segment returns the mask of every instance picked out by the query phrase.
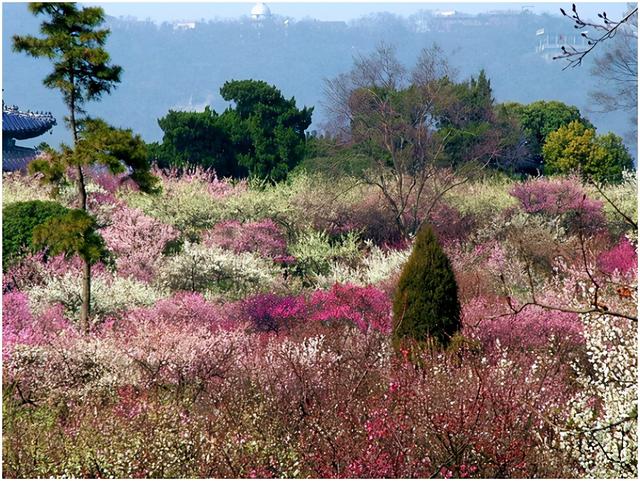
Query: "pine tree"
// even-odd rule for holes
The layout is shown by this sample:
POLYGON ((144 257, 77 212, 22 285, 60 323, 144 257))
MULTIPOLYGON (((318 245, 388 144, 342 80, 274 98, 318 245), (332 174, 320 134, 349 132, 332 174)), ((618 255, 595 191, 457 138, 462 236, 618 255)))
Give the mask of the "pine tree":
MULTIPOLYGON (((110 58, 108 52, 103 48, 110 31, 100 27, 104 22, 104 11, 98 7, 79 8, 75 3, 49 2, 33 2, 27 7, 35 16, 44 15, 47 19, 39 26, 43 37, 27 36, 13 36, 13 50, 38 58, 49 58, 53 65, 53 70, 43 81, 48 88, 60 90, 69 113, 65 119, 73 138, 73 147, 62 145, 59 152, 47 148, 47 155, 31 163, 30 170, 43 173, 45 181, 55 184, 64 179, 69 169, 74 171, 81 211, 87 211, 87 200, 85 168, 96 163, 105 165, 111 173, 130 172, 130 178, 138 184, 143 191, 154 192, 157 179, 150 174, 145 145, 140 136, 134 136, 130 130, 114 129, 101 120, 88 118, 83 107, 86 102, 99 100, 103 94, 108 94, 120 81, 122 67, 109 64, 110 58)), ((83 296, 80 317, 85 333, 89 327, 91 284, 91 262, 81 255, 84 261, 83 272, 83 296)))
POLYGON ((460 327, 460 309, 457 285, 449 260, 439 244, 430 225, 425 225, 417 234, 413 250, 402 271, 393 305, 394 319, 393 339, 396 344, 407 338, 421 342, 433 339, 445 346, 460 327))

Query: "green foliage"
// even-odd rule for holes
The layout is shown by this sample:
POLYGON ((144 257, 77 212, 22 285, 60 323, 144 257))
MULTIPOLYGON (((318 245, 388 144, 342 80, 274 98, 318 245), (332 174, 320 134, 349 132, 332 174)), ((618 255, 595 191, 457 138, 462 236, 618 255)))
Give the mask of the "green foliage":
POLYGON ((621 138, 612 133, 597 137, 595 130, 577 121, 574 121, 549 134, 543 148, 543 153, 545 164, 545 173, 549 174, 568 173, 579 171, 584 177, 588 177, 598 182, 621 182, 623 171, 633 169, 633 161, 621 138))
POLYGON ((622 138, 611 132, 595 137, 595 145, 590 158, 589 163, 585 168, 585 173, 592 176, 596 181, 617 183, 623 180, 623 172, 634 170, 633 160, 622 138))
POLYGON ((395 342, 399 342, 406 338, 422 342, 432 338, 445 345, 460 328, 460 307, 456 280, 449 260, 440 246, 430 225, 425 225, 417 234, 413 250, 401 274, 393 305, 394 321, 393 337, 395 342))
POLYGON ((312 108, 304 107, 301 111, 296 107, 295 98, 286 100, 278 89, 262 81, 246 80, 226 82, 220 90, 223 99, 235 102, 235 109, 227 109, 221 116, 226 123, 237 150, 239 165, 247 169, 250 175, 275 181, 284 179, 289 171, 295 167, 304 157, 305 147, 305 131, 311 123, 312 108))
POLYGON ((36 227, 33 232, 33 242, 35 246, 42 248, 48 248, 50 253, 54 255, 62 253, 68 256, 78 255, 89 264, 94 264, 99 261, 109 261, 109 255, 102 237, 97 231, 97 224, 94 218, 81 209, 73 209, 59 216, 52 217, 36 227))
POLYGON ((29 4, 29 9, 35 16, 44 15, 49 18, 41 24, 40 30, 44 37, 40 38, 29 35, 13 37, 13 50, 19 52, 25 52, 29 55, 37 58, 44 57, 53 60, 53 70, 42 82, 49 88, 60 90, 71 115, 69 120, 75 135, 75 115, 83 112, 81 107, 85 102, 98 99, 105 93, 109 93, 120 80, 122 67, 109 65, 110 56, 103 47, 110 32, 108 29, 98 29, 104 22, 104 13, 101 7, 90 7, 80 8, 74 3, 53 3, 35 2, 29 4))
POLYGON ((294 97, 286 101, 279 90, 263 81, 245 80, 226 82, 220 90, 223 99, 234 103, 235 107, 229 107, 220 116, 208 107, 202 112, 170 112, 158 121, 164 133, 163 142, 152 146, 151 153, 161 166, 183 167, 196 166, 214 169, 219 176, 245 177, 250 176, 277 181, 282 180, 304 158, 306 145, 305 131, 311 123, 312 108, 297 109, 294 97))
POLYGON ((28 251, 33 252, 37 251, 37 246, 33 241, 33 233, 35 228, 52 218, 64 215, 68 212, 67 208, 55 202, 34 200, 8 204, 3 207, 2 220, 2 255, 4 271, 24 253, 28 251))
POLYGON ((440 133, 446 140, 445 152, 449 162, 455 166, 471 160, 484 160, 485 154, 483 147, 490 139, 490 135, 493 129, 493 99, 490 81, 482 69, 477 78, 471 77, 467 82, 455 83, 447 78, 443 79, 444 86, 437 99, 439 105, 438 112, 438 123, 440 127, 440 133))
POLYGON ((234 146, 218 114, 207 106, 203 112, 193 112, 171 111, 157 122, 164 133, 162 144, 152 144, 149 150, 149 158, 158 162, 159 167, 176 167, 183 168, 191 166, 200 166, 206 169, 213 169, 219 177, 240 177, 246 175, 246 170, 239 167, 236 162, 234 146))
POLYGON ((511 104, 514 111, 518 113, 522 127, 527 138, 529 150, 532 155, 539 159, 542 153, 542 148, 549 134, 564 126, 574 121, 578 121, 591 128, 593 128, 592 124, 582 116, 578 108, 574 106, 570 106, 558 101, 537 101, 527 105, 511 104))

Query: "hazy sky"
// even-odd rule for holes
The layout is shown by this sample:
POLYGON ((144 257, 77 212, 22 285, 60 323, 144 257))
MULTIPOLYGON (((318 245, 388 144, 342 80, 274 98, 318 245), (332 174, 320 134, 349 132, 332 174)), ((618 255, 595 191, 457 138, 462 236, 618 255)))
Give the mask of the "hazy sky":
MULTIPOLYGON (((562 3, 538 2, 534 1, 521 3, 503 2, 451 2, 447 3, 437 2, 399 2, 395 3, 385 2, 335 2, 330 3, 310 2, 265 2, 274 14, 300 19, 308 17, 324 20, 351 20, 371 13, 385 11, 404 16, 408 16, 422 9, 439 10, 455 10, 472 14, 495 10, 510 10, 521 11, 525 6, 535 13, 546 13, 559 14, 560 7, 570 10, 571 0, 562 3)), ((108 14, 116 17, 131 16, 143 20, 148 18, 156 22, 180 20, 193 20, 221 18, 237 18, 244 15, 248 15, 255 2, 202 2, 196 3, 158 2, 97 2, 108 14)), ((604 7, 611 18, 619 17, 626 8, 626 3, 610 3, 600 0, 592 3, 581 2, 577 3, 580 14, 585 17, 594 18, 604 7)), ((94 2, 82 2, 90 5, 94 2)))

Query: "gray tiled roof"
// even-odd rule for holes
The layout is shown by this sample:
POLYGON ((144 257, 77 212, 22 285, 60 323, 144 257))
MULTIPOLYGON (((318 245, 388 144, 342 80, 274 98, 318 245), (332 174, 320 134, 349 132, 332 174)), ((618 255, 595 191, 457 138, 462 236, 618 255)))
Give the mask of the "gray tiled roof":
POLYGON ((36 137, 43 134, 57 124, 56 120, 51 113, 45 113, 23 112, 18 110, 17 107, 7 107, 3 105, 2 124, 3 136, 22 140, 36 137))
POLYGON ((2 172, 22 171, 26 171, 28 164, 40 153, 35 149, 15 146, 5 150, 3 148, 2 155, 2 172))

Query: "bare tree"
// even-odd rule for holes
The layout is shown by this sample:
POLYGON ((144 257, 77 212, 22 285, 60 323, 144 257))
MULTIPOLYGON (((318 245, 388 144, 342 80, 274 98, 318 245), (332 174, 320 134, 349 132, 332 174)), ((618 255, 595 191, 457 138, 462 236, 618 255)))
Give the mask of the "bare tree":
POLYGON ((441 81, 455 75, 438 46, 423 50, 413 70, 409 72, 397 61, 394 48, 381 44, 370 57, 356 57, 352 71, 325 82, 326 108, 331 119, 331 133, 348 146, 357 146, 359 155, 365 155, 369 160, 369 168, 360 174, 360 180, 379 189, 393 215, 399 231, 406 239, 418 230, 438 201, 450 190, 466 181, 468 177, 439 166, 447 143, 447 136, 438 131, 438 104, 446 93, 449 83, 441 81))
POLYGON ((605 52, 594 59, 594 65, 591 71, 599 80, 598 90, 593 91, 589 94, 594 103, 600 107, 597 111, 606 112, 624 111, 630 114, 631 131, 626 136, 630 141, 635 142, 637 135, 638 76, 638 64, 637 13, 628 28, 623 29, 609 45, 605 52), (630 26, 635 25, 635 29, 630 26))
POLYGON ((595 112, 613 112, 622 110, 630 113, 632 129, 626 136, 631 142, 635 142, 637 135, 638 71, 638 7, 630 3, 626 13, 617 21, 610 19, 604 11, 598 14, 600 22, 593 22, 582 19, 573 3, 571 15, 561 8, 562 14, 573 20, 575 29, 592 28, 594 33, 585 30, 581 35, 588 40, 588 48, 579 50, 573 47, 562 47, 563 54, 553 58, 567 60, 566 68, 579 66, 584 58, 598 45, 607 41, 602 54, 594 58, 594 65, 590 72, 599 79, 598 89, 589 93, 591 98, 600 108, 591 110, 595 112))

